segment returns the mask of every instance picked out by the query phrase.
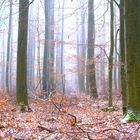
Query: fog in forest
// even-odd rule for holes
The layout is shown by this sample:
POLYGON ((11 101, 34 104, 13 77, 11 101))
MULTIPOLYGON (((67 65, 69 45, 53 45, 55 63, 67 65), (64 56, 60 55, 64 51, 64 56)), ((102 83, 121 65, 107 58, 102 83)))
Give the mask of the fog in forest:
POLYGON ((66 140, 127 140, 140 139, 139 127, 140 113, 140 45, 140 4, 139 0, 50 0, 0 0, 0 139, 5 140, 66 140))
MULTIPOLYGON (((85 56, 86 54, 87 43, 88 25, 88 1, 82 0, 75 1, 65 0, 62 3, 60 0, 56 0, 53 8, 54 12, 54 21, 49 27, 54 33, 54 41, 53 39, 54 47, 54 59, 55 57, 54 66, 55 73, 56 78, 60 79, 64 78, 65 82, 65 88, 67 92, 79 91, 78 78, 78 62, 84 60, 85 58, 78 54, 78 48, 85 48, 85 56), (56 67, 60 67, 60 58, 62 54, 61 47, 63 47, 63 75, 59 74, 56 67)), ((45 29, 45 21, 44 2, 40 0, 34 0, 34 2, 30 4, 29 9, 29 14, 28 41, 28 65, 27 72, 33 74, 29 74, 28 81, 31 89, 39 88, 41 82, 43 65, 43 56, 45 37, 44 39, 45 29)), ((106 90, 107 93, 108 66, 108 62, 110 43, 110 17, 109 19, 110 13, 109 3, 105 0, 95 0, 94 4, 95 36, 95 53, 94 58, 96 69, 96 78, 98 90, 106 90)), ((12 10, 11 15, 9 15, 9 9, 10 1, 6 1, 1 5, 0 16, 0 54, 1 64, 0 71, 0 76, 2 81, 1 86, 3 89, 5 86, 5 79, 6 77, 5 72, 6 70, 4 66, 6 66, 8 41, 10 42, 10 60, 8 65, 10 65, 9 75, 9 79, 11 91, 15 92, 16 66, 17 37, 18 35, 17 29, 18 25, 18 2, 13 0, 12 5, 12 10), (8 40, 9 27, 11 28, 10 40, 8 40), (11 17, 11 25, 9 22, 9 16, 11 17)), ((117 78, 119 74, 119 67, 117 64, 119 60, 119 57, 117 53, 114 53, 115 62, 114 71, 114 78, 117 78)), ((118 28, 118 10, 115 5, 115 32, 118 28)), ((119 47, 116 47, 116 51, 113 52, 119 51, 119 47)), ((81 68, 83 72, 82 74, 84 75, 84 68, 81 68)), ((60 84, 57 84, 56 88, 59 88, 60 84)), ((117 89, 119 86, 117 82, 117 89)))

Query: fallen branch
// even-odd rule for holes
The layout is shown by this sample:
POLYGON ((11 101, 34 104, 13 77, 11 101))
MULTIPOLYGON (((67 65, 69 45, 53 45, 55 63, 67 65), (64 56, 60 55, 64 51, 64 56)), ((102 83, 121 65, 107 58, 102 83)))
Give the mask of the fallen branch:
POLYGON ((129 132, 118 130, 120 129, 114 128, 107 128, 109 129, 105 129, 99 132, 99 133, 102 132, 110 131, 114 130, 119 132, 122 133, 129 133, 129 132))
POLYGON ((50 132, 48 133, 53 133, 57 130, 51 129, 49 129, 43 126, 39 125, 38 127, 40 131, 44 131, 43 130, 50 132))

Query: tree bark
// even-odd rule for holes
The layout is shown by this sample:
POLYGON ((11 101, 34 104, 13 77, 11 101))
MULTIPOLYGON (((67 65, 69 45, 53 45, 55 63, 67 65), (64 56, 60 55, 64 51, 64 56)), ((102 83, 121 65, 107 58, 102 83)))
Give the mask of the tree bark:
POLYGON ((140 6, 140 2, 139 0, 135 0, 131 1, 132 0, 126 0, 125 3, 126 7, 125 8, 126 20, 125 24, 126 28, 126 37, 127 61, 127 70, 128 80, 127 78, 128 86, 128 104, 128 108, 132 109, 135 114, 140 114, 140 62, 139 64, 140 58, 140 46, 139 48, 140 40, 140 11, 139 13, 140 6))
POLYGON ((10 86, 10 81, 8 80, 12 79, 10 77, 10 56, 11 52, 10 54, 11 47, 11 43, 12 29, 12 14, 13 10, 12 5, 12 0, 9 0, 10 7, 9 10, 9 29, 7 30, 9 30, 8 34, 7 49, 7 53, 6 68, 6 92, 9 93, 10 88, 9 90, 10 86))
POLYGON ((86 75, 86 87, 87 93, 91 95, 92 97, 96 98, 98 97, 97 93, 96 82, 95 65, 94 60, 94 56, 95 40, 95 30, 94 15, 94 0, 89 0, 88 3, 88 41, 87 56, 87 60, 86 75))
POLYGON ((124 118, 123 120, 122 118, 122 122, 139 121, 140 121, 140 62, 139 64, 140 58, 140 25, 140 11, 139 13, 140 5, 140 1, 138 0, 125 0, 125 36, 126 50, 127 58, 126 56, 127 72, 127 80, 126 82, 128 91, 126 91, 127 98, 127 102, 124 103, 127 103, 127 112, 124 118))
POLYGON ((123 108, 123 112, 124 116, 126 114, 127 106, 127 90, 126 79, 127 81, 126 77, 127 79, 126 68, 126 52, 125 39, 124 32, 125 34, 124 25, 124 0, 121 0, 120 3, 120 43, 121 59, 121 88, 122 100, 123 108))
POLYGON ((16 85, 16 89, 17 105, 20 106, 28 106, 27 88, 27 61, 27 42, 28 26, 28 14, 29 0, 20 0, 19 3, 19 17, 18 34, 18 42, 17 59, 17 72, 16 85))
MULTIPOLYGON (((43 60, 44 58, 43 67, 43 91, 45 92, 47 91, 48 93, 46 94, 49 94, 50 92, 50 91, 54 90, 54 2, 53 0, 45 1, 47 0, 43 1, 45 2, 45 39, 44 52, 44 56, 43 60)), ((48 96, 48 95, 45 95, 47 96, 48 96)))
POLYGON ((109 80, 108 78, 109 82, 109 101, 108 106, 111 107, 113 105, 112 100, 112 87, 113 83, 112 85, 113 81, 112 77, 113 73, 113 59, 114 45, 114 11, 113 4, 113 0, 110 1, 111 16, 110 31, 111 29, 110 34, 111 44, 110 49, 109 60, 109 64, 108 68, 109 72, 109 80))

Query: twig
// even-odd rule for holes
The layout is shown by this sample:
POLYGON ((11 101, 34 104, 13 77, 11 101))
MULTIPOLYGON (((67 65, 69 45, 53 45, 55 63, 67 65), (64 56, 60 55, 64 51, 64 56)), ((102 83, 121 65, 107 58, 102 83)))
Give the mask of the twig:
POLYGON ((33 0, 29 3, 29 5, 33 3, 35 1, 33 0))
POLYGON ((77 126, 84 134, 85 132, 89 140, 94 140, 90 137, 89 133, 91 132, 86 132, 85 130, 78 126, 77 126))
POLYGON ((114 130, 119 132, 122 133, 127 133, 129 132, 118 130, 120 129, 114 128, 110 128, 102 130, 98 133, 109 131, 112 130, 114 131, 114 130))
POLYGON ((49 129, 44 126, 39 125, 38 127, 41 131, 45 130, 49 132, 49 133, 53 133, 57 130, 49 129))
POLYGON ((113 0, 114 2, 118 7, 120 10, 120 4, 115 0, 113 0))

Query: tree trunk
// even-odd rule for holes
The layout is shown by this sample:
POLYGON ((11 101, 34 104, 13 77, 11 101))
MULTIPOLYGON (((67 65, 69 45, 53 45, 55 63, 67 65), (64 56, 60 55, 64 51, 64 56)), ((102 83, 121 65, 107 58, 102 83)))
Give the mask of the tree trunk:
POLYGON ((78 76, 79 88, 80 92, 83 92, 84 94, 85 90, 85 64, 86 56, 85 41, 85 7, 82 7, 80 13, 81 11, 80 15, 81 13, 81 23, 80 38, 80 43, 78 49, 78 59, 79 57, 78 62, 78 76))
POLYGON ((123 108, 123 112, 124 116, 126 114, 127 104, 127 92, 126 77, 126 56, 125 58, 126 54, 125 42, 124 31, 125 31, 124 28, 124 0, 121 0, 120 3, 120 43, 121 59, 121 88, 122 100, 123 108))
POLYGON ((126 3, 126 11, 125 9, 126 17, 126 38, 127 56, 127 63, 128 85, 128 90, 129 94, 128 99, 128 108, 132 108, 133 112, 137 114, 140 114, 140 62, 139 64, 140 56, 140 46, 139 48, 140 40, 140 11, 139 13, 140 1, 138 0, 133 0, 133 3, 131 0, 127 0, 126 3))
POLYGON ((9 0, 10 7, 9 12, 9 27, 8 31, 9 29, 8 34, 7 49, 7 53, 6 68, 6 90, 8 94, 9 92, 10 88, 9 90, 10 86, 10 80, 9 82, 10 78, 10 53, 11 47, 10 49, 11 45, 11 41, 12 29, 12 10, 13 12, 12 4, 12 0, 9 0))
POLYGON ((139 10, 140 6, 140 1, 138 0, 126 0, 125 3, 125 17, 126 37, 126 49, 127 59, 126 57, 127 63, 127 85, 128 89, 127 104, 127 114, 123 120, 121 121, 123 122, 136 121, 140 121, 140 62, 139 64, 140 58, 140 46, 139 48, 140 42, 140 14, 139 10))
POLYGON ((111 16, 110 31, 111 29, 110 34, 111 44, 110 49, 109 60, 109 64, 108 68, 109 72, 109 80, 108 78, 109 82, 109 101, 108 106, 111 107, 113 103, 112 102, 112 85, 113 81, 112 77, 113 73, 113 59, 114 45, 114 11, 113 4, 113 0, 110 1, 111 16))
POLYGON ((43 1, 45 2, 45 41, 44 54, 43 71, 43 91, 45 92, 49 92, 46 95, 47 97, 50 92, 50 91, 54 90, 54 2, 53 0, 45 1, 47 0, 43 1))
POLYGON ((86 74, 87 72, 86 77, 86 87, 87 93, 91 95, 92 97, 97 98, 98 95, 97 94, 96 82, 95 71, 94 54, 95 42, 95 30, 94 15, 94 0, 89 0, 88 3, 88 41, 87 56, 87 61, 86 74))
POLYGON ((29 88, 32 89, 34 89, 35 81, 34 76, 35 78, 35 70, 34 72, 35 66, 34 68, 35 62, 35 34, 34 36, 35 32, 35 25, 36 25, 34 17, 36 16, 34 14, 35 10, 34 12, 34 8, 33 6, 35 5, 30 5, 29 18, 29 22, 28 37, 29 38, 28 41, 27 58, 27 74, 28 80, 27 78, 29 88))
POLYGON ((27 72, 27 42, 28 26, 28 14, 29 0, 20 0, 19 3, 19 17, 18 34, 18 42, 17 59, 17 74, 16 85, 16 89, 17 105, 23 108, 21 108, 19 109, 24 110, 27 109, 24 107, 28 106, 27 88, 27 80, 26 76, 27 72))
MULTIPOLYGON (((62 19, 60 27, 61 29, 61 34, 58 34, 58 39, 60 35, 60 40, 61 44, 58 43, 57 49, 56 62, 56 72, 58 76, 57 77, 57 88, 59 91, 64 93, 65 91, 64 92, 65 88, 65 84, 64 77, 65 79, 64 72, 64 28, 65 30, 64 24, 65 24, 64 20, 65 0, 63 0, 62 5, 62 11, 61 9, 62 14, 61 12, 62 19)), ((58 16, 60 16, 59 14, 58 12, 58 16)))
POLYGON ((41 43, 40 39, 41 39, 40 35, 40 31, 39 24, 40 26, 39 15, 39 8, 38 6, 37 13, 37 80, 38 78, 36 88, 39 88, 37 89, 41 90, 41 81, 42 83, 41 79, 42 81, 41 76, 41 54, 40 56, 41 48, 41 43))

